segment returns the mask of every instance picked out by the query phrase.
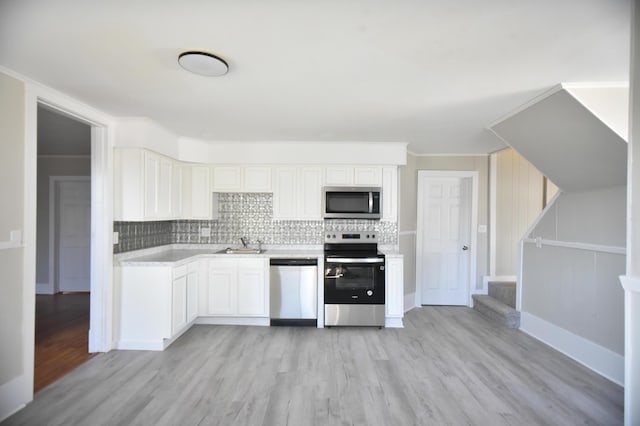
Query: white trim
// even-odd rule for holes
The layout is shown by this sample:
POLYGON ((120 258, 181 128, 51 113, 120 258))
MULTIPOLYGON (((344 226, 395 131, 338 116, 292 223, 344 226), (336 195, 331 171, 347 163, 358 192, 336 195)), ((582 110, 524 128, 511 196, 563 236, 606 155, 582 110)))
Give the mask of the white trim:
POLYGON ((48 295, 57 293, 59 289, 56 271, 56 260, 59 247, 58 247, 56 235, 56 210, 57 206, 56 187, 56 183, 67 182, 73 182, 86 181, 91 182, 91 176, 49 176, 49 209, 48 213, 49 217, 49 253, 48 266, 49 284, 50 286, 48 295))
POLYGON ((32 384, 28 387, 31 389, 26 389, 25 383, 29 380, 23 375, 15 378, 6 383, 0 385, 0 423, 26 406, 24 405, 32 399, 32 384))
POLYGON ((390 317, 386 317, 385 320, 385 328, 404 328, 403 322, 402 318, 390 317))
POLYGON ((533 244, 539 247, 546 246, 550 246, 568 248, 588 251, 624 255, 626 255, 626 248, 615 246, 607 246, 603 245, 578 242, 571 242, 545 239, 539 238, 526 238, 522 239, 522 243, 533 244))
POLYGON ((497 153, 491 153, 489 160, 489 239, 489 273, 492 277, 496 272, 497 242, 497 153))
POLYGON ((110 325, 112 313, 112 287, 111 276, 112 254, 111 237, 113 207, 111 197, 111 153, 114 137, 114 123, 111 117, 74 99, 0 66, 0 71, 16 78, 25 83, 24 191, 24 227, 22 238, 24 244, 22 292, 23 296, 22 319, 22 363, 24 374, 16 379, 20 382, 17 386, 24 391, 13 394, 16 398, 10 400, 12 405, 6 412, 14 411, 33 399, 36 273, 37 173, 37 105, 41 103, 62 111, 94 126, 101 126, 101 131, 97 132, 95 127, 92 130, 92 147, 101 148, 92 153, 93 163, 98 163, 102 166, 99 174, 93 185, 101 188, 95 193, 98 209, 95 202, 92 187, 92 212, 98 211, 97 217, 92 217, 92 294, 100 295, 97 300, 91 302, 91 329, 89 339, 89 351, 105 351, 111 349, 111 330, 98 323, 97 318, 110 325))
POLYGON ((405 236, 409 236, 416 235, 417 233, 417 231, 413 230, 415 231, 400 231, 399 234, 400 237, 405 236))
POLYGON ((454 171, 446 170, 418 170, 417 224, 416 245, 416 306, 421 306, 422 302, 421 296, 421 292, 422 285, 420 281, 422 264, 419 260, 422 256, 423 252, 421 242, 422 229, 421 212, 423 201, 421 186, 421 177, 426 177, 441 178, 446 177, 471 178, 472 182, 471 207, 470 250, 469 280, 467 290, 467 306, 472 307, 473 303, 471 290, 476 287, 477 261, 477 256, 478 252, 477 248, 478 210, 478 191, 479 171, 472 171, 458 170, 454 171))
POLYGON ((640 293, 640 278, 633 277, 627 276, 620 276, 619 278, 621 282, 623 289, 627 292, 640 293))
POLYGON ((519 245, 519 254, 518 252, 519 259, 518 270, 518 274, 516 282, 516 310, 521 311, 522 309, 522 302, 523 284, 522 280, 524 268, 524 242, 521 238, 519 245))
POLYGON ((539 340, 619 385, 624 386, 624 357, 621 355, 569 331, 544 320, 528 312, 521 312, 521 321, 520 330, 539 340))

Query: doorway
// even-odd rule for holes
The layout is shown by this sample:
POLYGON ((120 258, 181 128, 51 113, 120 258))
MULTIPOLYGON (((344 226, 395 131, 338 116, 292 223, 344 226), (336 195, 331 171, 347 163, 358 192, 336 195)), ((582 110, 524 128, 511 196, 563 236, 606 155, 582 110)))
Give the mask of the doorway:
POLYGON ((476 247, 478 176, 478 171, 418 171, 418 185, 416 271, 416 296, 418 305, 471 305, 470 293, 476 282, 476 247))
POLYGON ((37 212, 36 277, 34 387, 35 392, 45 387, 90 358, 89 340, 91 273, 91 126, 39 104, 37 114, 37 212))

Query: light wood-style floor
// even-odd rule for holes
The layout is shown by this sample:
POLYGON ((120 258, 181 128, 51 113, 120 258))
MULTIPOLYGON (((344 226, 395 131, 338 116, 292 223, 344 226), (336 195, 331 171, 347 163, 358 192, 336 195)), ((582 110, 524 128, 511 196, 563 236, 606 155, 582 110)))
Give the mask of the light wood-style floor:
POLYGON ((99 355, 36 395, 35 401, 7 421, 7 425, 128 425, 415 425, 574 425, 578 424, 617 425, 623 422, 623 389, 521 332, 494 325, 472 309, 460 307, 424 307, 412 310, 405 318, 405 329, 349 328, 315 329, 305 328, 223 326, 195 326, 164 352, 135 352, 115 351, 99 355))
POLYGON ((90 293, 71 293, 73 294, 36 295, 35 342, 34 383, 34 392, 37 392, 79 366, 95 355, 88 353, 88 339, 90 308, 90 293))

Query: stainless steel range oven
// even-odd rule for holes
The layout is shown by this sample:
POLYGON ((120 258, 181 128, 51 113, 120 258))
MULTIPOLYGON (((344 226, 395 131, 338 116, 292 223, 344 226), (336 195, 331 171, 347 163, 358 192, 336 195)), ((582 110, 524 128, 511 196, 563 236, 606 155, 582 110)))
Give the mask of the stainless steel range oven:
POLYGON ((324 295, 325 311, 325 326, 385 326, 385 256, 377 251, 377 240, 375 232, 350 232, 332 232, 325 235, 324 295))

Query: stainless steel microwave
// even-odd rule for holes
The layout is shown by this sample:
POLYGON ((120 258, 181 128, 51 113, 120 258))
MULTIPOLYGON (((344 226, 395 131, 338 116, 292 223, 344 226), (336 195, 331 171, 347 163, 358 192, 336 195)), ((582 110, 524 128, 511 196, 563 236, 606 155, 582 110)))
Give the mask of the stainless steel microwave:
POLYGON ((322 205, 324 218, 357 219, 380 219, 382 206, 382 192, 380 187, 324 187, 322 205))

